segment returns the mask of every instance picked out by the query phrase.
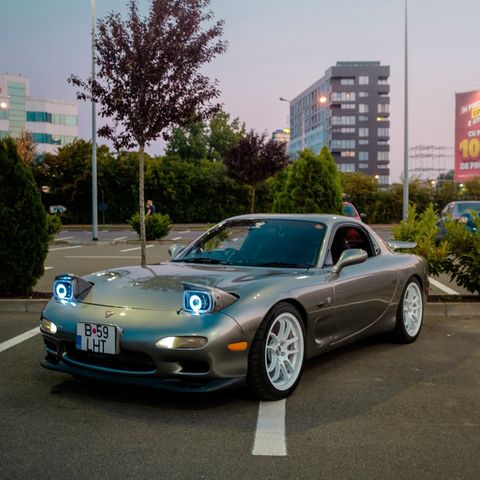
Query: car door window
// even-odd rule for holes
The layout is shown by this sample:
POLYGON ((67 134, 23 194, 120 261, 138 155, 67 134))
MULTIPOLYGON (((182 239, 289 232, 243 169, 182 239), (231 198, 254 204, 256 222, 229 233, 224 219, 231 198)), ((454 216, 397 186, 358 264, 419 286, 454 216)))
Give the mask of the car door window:
POLYGON ((362 229, 352 225, 339 227, 336 231, 328 253, 326 259, 325 265, 330 266, 337 263, 343 251, 350 249, 362 249, 367 252, 368 258, 378 254, 373 247, 369 235, 362 229))

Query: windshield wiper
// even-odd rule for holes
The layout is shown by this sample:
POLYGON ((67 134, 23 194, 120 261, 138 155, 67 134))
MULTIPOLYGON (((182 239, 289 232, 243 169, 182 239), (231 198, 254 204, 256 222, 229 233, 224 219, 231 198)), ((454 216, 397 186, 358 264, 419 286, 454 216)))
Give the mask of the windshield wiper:
POLYGON ((217 259, 213 258, 203 257, 197 257, 195 258, 190 258, 174 260, 174 261, 179 262, 191 263, 210 264, 218 264, 229 265, 230 263, 217 259))
POLYGON ((309 265, 284 262, 267 262, 263 263, 253 264, 250 266, 265 267, 277 267, 296 268, 310 268, 311 266, 309 265))

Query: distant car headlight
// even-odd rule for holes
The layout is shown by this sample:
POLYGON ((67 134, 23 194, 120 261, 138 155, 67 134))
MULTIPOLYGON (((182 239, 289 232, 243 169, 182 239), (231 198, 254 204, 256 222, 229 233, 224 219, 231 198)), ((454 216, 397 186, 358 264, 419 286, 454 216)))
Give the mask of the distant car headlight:
POLYGON ((69 302, 79 297, 90 289, 93 285, 93 284, 74 274, 61 274, 56 277, 53 284, 53 295, 55 299, 61 302, 69 302))
POLYGON ((185 283, 181 282, 184 289, 183 294, 182 308, 185 312, 197 315, 205 314, 221 310, 238 300, 238 296, 222 290, 211 287, 206 287, 199 285, 185 283))

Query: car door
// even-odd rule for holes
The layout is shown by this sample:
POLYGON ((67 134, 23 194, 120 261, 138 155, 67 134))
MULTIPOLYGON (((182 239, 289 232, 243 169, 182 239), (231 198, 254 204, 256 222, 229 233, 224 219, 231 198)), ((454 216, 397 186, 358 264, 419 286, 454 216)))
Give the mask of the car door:
POLYGON ((362 263, 345 267, 339 274, 333 274, 332 279, 335 309, 332 336, 331 334, 332 344, 345 340, 367 329, 380 320, 385 313, 393 297, 395 291, 397 274, 394 268, 389 268, 387 259, 367 230, 357 224, 344 224, 337 225, 330 246, 330 258, 327 254, 327 260, 335 264, 342 251, 348 248, 360 248, 366 251, 368 255, 367 260, 362 263))

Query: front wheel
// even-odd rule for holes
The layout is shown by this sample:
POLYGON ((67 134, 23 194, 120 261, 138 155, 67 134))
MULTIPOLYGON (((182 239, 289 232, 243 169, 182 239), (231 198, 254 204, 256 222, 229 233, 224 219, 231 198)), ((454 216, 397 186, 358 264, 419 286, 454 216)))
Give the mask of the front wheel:
POLYGON ((398 306, 396 324, 394 333, 397 340, 403 343, 410 343, 416 340, 420 332, 422 326, 424 310, 423 299, 421 287, 417 279, 410 277, 403 291, 401 300, 398 306))
POLYGON ((280 303, 273 308, 265 318, 256 333, 249 355, 249 365, 247 377, 247 381, 250 392, 256 397, 266 400, 276 400, 285 398, 295 389, 299 382, 302 374, 305 354, 305 339, 304 328, 300 314, 295 307, 287 303, 280 303))

